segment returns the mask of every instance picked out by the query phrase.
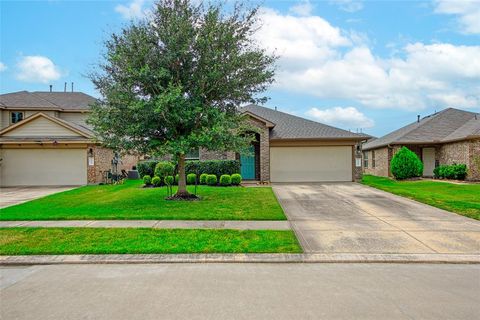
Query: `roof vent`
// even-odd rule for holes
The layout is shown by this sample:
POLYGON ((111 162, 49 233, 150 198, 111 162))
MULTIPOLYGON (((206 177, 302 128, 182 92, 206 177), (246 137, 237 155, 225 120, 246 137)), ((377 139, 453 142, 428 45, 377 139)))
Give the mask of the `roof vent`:
POLYGON ((49 85, 49 91, 52 92, 53 85, 49 85))
POLYGON ((67 82, 65 82, 64 85, 64 92, 66 92, 67 88, 67 82))
POLYGON ((420 115, 417 115, 417 121, 419 124, 420 120, 420 115))

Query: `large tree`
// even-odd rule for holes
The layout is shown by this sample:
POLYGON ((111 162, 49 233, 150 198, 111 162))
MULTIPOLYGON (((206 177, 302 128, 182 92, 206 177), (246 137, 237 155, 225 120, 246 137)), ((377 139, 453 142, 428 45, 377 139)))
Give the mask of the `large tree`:
POLYGON ((162 0, 155 4, 153 11, 144 20, 132 22, 118 33, 113 34, 105 43, 105 53, 101 63, 90 77, 103 97, 92 109, 90 120, 100 141, 109 147, 123 151, 131 151, 155 155, 173 155, 178 164, 179 185, 176 197, 187 197, 185 173, 185 154, 195 149, 244 151, 252 139, 244 120, 238 112, 238 106, 245 103, 262 103, 267 99, 261 95, 273 80, 276 57, 265 52, 255 41, 254 34, 258 27, 258 8, 246 8, 239 3, 234 4, 229 11, 225 6, 197 1, 177 0, 162 0))

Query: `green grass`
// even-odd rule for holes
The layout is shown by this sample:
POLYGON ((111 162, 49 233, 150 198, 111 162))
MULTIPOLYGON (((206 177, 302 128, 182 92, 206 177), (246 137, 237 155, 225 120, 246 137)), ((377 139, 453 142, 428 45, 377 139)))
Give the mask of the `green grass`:
POLYGON ((363 184, 424 203, 446 210, 460 214, 475 219, 480 220, 480 184, 456 184, 444 182, 428 181, 396 181, 389 178, 365 175, 362 181, 363 184))
MULTIPOLYGON (((202 199, 198 201, 166 201, 166 188, 142 188, 142 182, 138 180, 131 180, 122 185, 87 186, 49 196, 0 210, 0 220, 62 220, 115 219, 151 219, 174 220, 287 220, 270 187, 269 188, 219 187, 198 186, 198 194, 202 199)), ((188 188, 193 192, 193 187, 188 188)))
POLYGON ((110 229, 102 228, 23 228, 0 228, 0 255, 80 254, 117 254, 190 253, 298 253, 302 252, 293 231, 249 230, 240 231, 236 230, 183 229, 115 228, 110 229))

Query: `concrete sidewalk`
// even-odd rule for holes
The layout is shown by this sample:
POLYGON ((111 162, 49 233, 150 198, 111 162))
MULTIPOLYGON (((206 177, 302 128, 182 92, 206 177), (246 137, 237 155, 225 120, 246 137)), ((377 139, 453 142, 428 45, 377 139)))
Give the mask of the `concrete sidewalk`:
POLYGON ((78 227, 101 228, 145 228, 168 229, 225 229, 248 230, 290 230, 290 223, 287 221, 252 221, 230 220, 57 220, 47 220, 45 221, 0 221, 0 227, 6 228, 17 227, 78 227))

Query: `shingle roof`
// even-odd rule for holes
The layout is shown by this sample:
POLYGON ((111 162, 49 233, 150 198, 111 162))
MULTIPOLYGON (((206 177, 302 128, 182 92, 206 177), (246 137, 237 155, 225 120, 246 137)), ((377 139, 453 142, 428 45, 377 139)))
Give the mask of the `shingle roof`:
POLYGON ((49 109, 60 110, 89 110, 89 106, 97 100, 93 97, 81 92, 35 92, 21 91, 19 92, 9 93, 0 95, 0 108, 21 109, 26 109, 35 110, 40 109, 45 110, 49 109))
POLYGON ((363 150, 373 149, 391 144, 426 143, 442 143, 450 141, 466 139, 471 136, 475 136, 480 134, 480 116, 475 113, 453 108, 449 108, 426 117, 417 122, 412 123, 375 140, 370 141, 363 145, 363 150))
POLYGON ((240 112, 249 112, 271 122, 276 125, 270 130, 270 139, 343 139, 362 140, 368 138, 363 134, 361 135, 313 121, 289 114, 268 108, 252 104, 240 108, 240 112))

